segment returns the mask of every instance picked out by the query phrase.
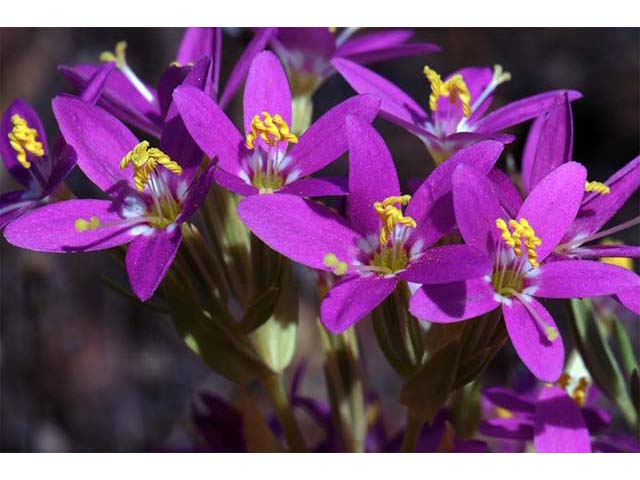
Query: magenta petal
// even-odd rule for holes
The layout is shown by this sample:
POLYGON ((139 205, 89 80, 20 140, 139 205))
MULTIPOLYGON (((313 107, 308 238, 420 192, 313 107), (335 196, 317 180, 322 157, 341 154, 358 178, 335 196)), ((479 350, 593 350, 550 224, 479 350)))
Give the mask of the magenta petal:
POLYGON ((335 334, 341 333, 368 314, 386 298, 394 289, 397 283, 397 279, 374 276, 362 277, 356 275, 345 279, 334 286, 323 300, 321 306, 321 321, 328 330, 335 334))
POLYGON ((540 140, 540 134, 546 122, 546 116, 543 114, 535 118, 529 129, 522 154, 521 171, 523 189, 526 193, 530 193, 530 184, 538 143, 540 140))
POLYGON ((361 35, 354 38, 350 38, 343 43, 335 52, 334 57, 343 57, 376 50, 402 44, 409 40, 414 35, 414 31, 410 29, 385 29, 387 30, 361 35))
POLYGON ((24 190, 20 190, 16 191, 8 192, 0 194, 0 222, 0 230, 1 230, 12 221, 38 205, 39 199, 37 198, 32 199, 24 198, 26 196, 24 190))
POLYGON ((365 237, 379 232, 381 225, 380 217, 374 208, 375 202, 382 202, 385 198, 400 195, 399 183, 393 159, 382 138, 369 123, 356 117, 348 117, 347 122, 347 134, 349 142, 349 196, 347 205, 348 215, 351 223, 358 232, 365 237))
MULTIPOLYGON (((154 89, 146 84, 146 88, 153 94, 153 101, 149 102, 119 70, 114 70, 108 77, 101 95, 98 101, 98 105, 123 121, 146 132, 155 137, 159 137, 162 123, 162 116, 154 89)), ((84 90, 92 76, 102 67, 89 64, 82 64, 71 67, 65 66, 58 67, 60 72, 78 91, 84 90)))
POLYGON ((336 57, 340 56, 361 64, 366 64, 413 56, 423 55, 441 51, 440 47, 434 44, 421 42, 419 43, 411 43, 381 48, 375 50, 365 51, 348 55, 336 55, 336 57))
POLYGON ((452 323, 475 317, 493 310, 500 305, 495 299, 495 292, 489 281, 483 278, 479 278, 460 282, 436 285, 425 285, 415 292, 410 301, 410 312, 419 319, 436 323, 452 323))
POLYGON ((533 438, 534 432, 534 428, 533 421, 527 418, 522 418, 517 417, 513 418, 493 418, 482 421, 479 427, 479 433, 488 437, 515 440, 529 441, 533 438))
POLYGON ((619 291, 615 297, 621 304, 635 314, 640 316, 640 287, 636 287, 634 288, 627 288, 623 290, 619 291))
POLYGON ((272 52, 264 51, 255 56, 250 67, 245 86, 243 106, 245 134, 251 130, 251 122, 256 115, 261 117, 263 111, 273 115, 279 114, 291 128, 291 93, 285 72, 278 58, 272 52))
POLYGON ((126 268, 132 289, 138 298, 142 301, 148 300, 156 290, 173 261, 181 241, 181 228, 174 228, 171 232, 164 230, 156 230, 150 235, 139 235, 129 246, 126 256, 126 268))
MULTIPOLYGON (((493 76, 493 71, 489 68, 485 68, 469 67, 453 72, 444 79, 448 80, 455 75, 462 75, 469 90, 471 98, 472 105, 491 81, 493 76)), ((456 122, 456 124, 464 117, 460 101, 451 104, 450 98, 441 97, 438 102, 438 109, 433 114, 434 121, 440 123, 456 122)), ((473 118, 468 118, 468 124, 473 124, 473 120, 481 115, 489 106, 491 99, 489 98, 481 105, 482 111, 473 111, 473 118)))
POLYGON ((491 255, 500 240, 500 230, 496 227, 496 220, 505 217, 494 192, 494 188, 488 179, 474 167, 467 165, 461 165, 456 168, 452 178, 453 190, 453 200, 456 220, 465 243, 491 255))
POLYGON ((57 253, 82 252, 106 249, 130 242, 134 237, 130 232, 132 227, 120 226, 105 227, 82 232, 78 232, 75 227, 76 220, 80 218, 88 221, 95 216, 103 224, 114 222, 121 222, 122 218, 114 211, 114 206, 112 202, 103 200, 69 200, 43 206, 25 215, 9 224, 5 230, 4 235, 8 242, 19 247, 32 250, 57 253))
POLYGON ((515 218, 522 205, 523 201, 521 194, 505 173, 501 170, 494 167, 487 176, 493 187, 494 192, 498 200, 500 205, 511 218, 515 218))
POLYGON ((534 375, 542 381, 553 382, 557 380, 561 374, 564 364, 564 345, 554 320, 546 309, 535 299, 527 299, 528 305, 526 306, 519 300, 513 298, 509 306, 504 302, 502 307, 506 328, 512 343, 519 357, 531 372, 534 375), (547 338, 547 334, 537 322, 530 310, 534 311, 538 318, 548 326, 555 329, 558 336, 552 341, 547 338))
POLYGON ((216 168, 214 174, 214 178, 217 184, 230 191, 243 196, 255 195, 259 193, 258 189, 252 185, 248 184, 245 180, 233 174, 227 172, 221 168, 216 168))
POLYGON ((319 170, 334 161, 346 152, 348 145, 346 123, 347 116, 352 115, 360 117, 367 123, 371 123, 377 114, 379 106, 379 99, 372 95, 357 95, 339 104, 320 117, 310 127, 300 138, 298 143, 289 150, 288 154, 293 160, 291 170, 299 171, 300 177, 309 175, 319 170))
POLYGON ((73 148, 66 144, 63 138, 58 137, 52 153, 52 157, 53 163, 51 171, 47 180, 46 188, 42 191, 40 196, 43 198, 55 192, 67 176, 73 169, 76 165, 77 161, 77 156, 73 148))
POLYGON ((569 240, 578 235, 590 235, 601 229, 620 209, 627 201, 640 187, 640 156, 638 156, 609 178, 605 183, 611 190, 609 195, 586 194, 575 221, 564 238, 569 240))
POLYGON ((208 193, 214 178, 214 173, 216 169, 215 164, 211 163, 203 173, 193 181, 189 187, 188 193, 182 203, 182 210, 175 222, 179 224, 189 219, 196 211, 204 201, 208 193))
POLYGON ((186 65, 190 63, 194 63, 205 57, 213 58, 216 48, 216 31, 221 29, 215 28, 192 27, 185 29, 177 54, 176 59, 181 65, 186 65))
MULTIPOLYGON (((475 131, 479 133, 486 133, 499 131, 533 118, 546 111, 553 105, 558 94, 565 92, 561 90, 555 90, 532 96, 510 103, 499 109, 492 112, 483 118, 479 120, 475 126, 475 131)), ((573 101, 582 97, 579 92, 571 90, 566 91, 569 101, 573 101)))
POLYGON ((344 220, 328 208, 293 195, 283 194, 273 194, 271 195, 254 195, 243 200, 238 206, 238 215, 252 232, 270 247, 295 261, 316 269, 332 270, 324 265, 325 254, 332 253, 340 260, 350 265, 355 256, 357 244, 360 237, 344 220))
POLYGON ((640 258, 640 246, 614 245, 590 245, 588 246, 581 246, 571 250, 571 256, 583 259, 596 259, 606 257, 615 257, 640 258))
POLYGON ((579 408, 574 400, 570 398, 564 390, 556 386, 550 386, 543 389, 536 405, 534 446, 537 452, 591 452, 590 436, 579 408))
POLYGON ((295 181, 281 188, 277 193, 283 193, 295 195, 302 197, 314 197, 337 196, 348 195, 348 186, 346 177, 325 177, 323 178, 307 178, 295 181))
POLYGON ((43 146, 45 157, 36 157, 28 153, 26 158, 32 162, 37 162, 39 158, 45 158, 48 154, 47 138, 43 127, 39 117, 33 108, 26 102, 16 98, 3 113, 0 123, 0 155, 7 169, 11 174, 15 178, 24 186, 28 186, 32 178, 30 173, 18 162, 16 152, 11 146, 8 139, 8 135, 12 128, 11 116, 17 114, 26 120, 30 128, 34 128, 38 133, 37 140, 41 142, 43 146))
POLYGON ((172 95, 175 88, 182 84, 187 76, 192 70, 194 66, 183 66, 171 65, 165 69, 159 81, 158 88, 158 98, 161 111, 163 117, 166 118, 167 113, 173 101, 172 95))
POLYGON ((536 235, 542 240, 542 244, 536 248, 539 263, 545 259, 559 243, 574 220, 579 209, 584 193, 584 188, 586 177, 586 169, 577 162, 568 162, 557 168, 540 181, 525 200, 519 212, 517 220, 522 218, 526 219, 534 230, 536 235))
POLYGON ((546 262, 538 269, 533 271, 531 276, 527 281, 527 286, 533 287, 530 294, 544 298, 581 298, 615 294, 629 288, 640 287, 640 277, 633 272, 617 266, 595 261, 583 260, 562 260, 560 261, 546 262))
POLYGON ((427 115, 421 107, 409 96, 389 81, 366 68, 359 65, 348 60, 336 58, 331 63, 352 87, 356 91, 361 94, 369 93, 374 94, 381 99, 381 110, 409 124, 413 125, 418 124, 423 125, 427 119, 427 115))
POLYGON ((455 226, 455 221, 451 181, 454 170, 461 164, 472 165, 484 175, 491 169, 499 157, 504 148, 502 143, 491 140, 485 140, 464 148, 437 167, 429 176, 414 194, 404 214, 416 219, 417 227, 413 237, 422 239, 426 246, 430 245, 451 231, 455 226))
MULTIPOLYGON (((573 138, 573 121, 570 100, 565 92, 558 95, 550 110, 542 114, 544 121, 542 126, 536 125, 536 129, 540 129, 535 150, 534 162, 523 164, 523 179, 526 192, 530 192, 537 184, 557 167, 572 160, 573 138), (524 168, 531 168, 525 174, 524 168)), ((533 142, 534 138, 530 134, 526 142, 533 142)), ((527 155, 533 147, 528 144, 527 149, 527 155)))
POLYGON ((189 133, 201 149, 212 159, 217 159, 218 166, 230 173, 237 175, 241 168, 241 156, 244 151, 244 140, 236 128, 219 106, 207 95, 202 91, 192 86, 181 86, 175 90, 173 96, 175 104, 189 133))
POLYGON ((446 245, 426 250, 417 260, 412 260, 405 271, 401 272, 398 276, 406 281, 421 284, 442 284, 472 279, 482 277, 491 273, 491 265, 486 253, 465 245, 446 245))
POLYGON ((104 89, 108 79, 116 67, 115 62, 107 62, 90 77, 86 86, 82 90, 79 95, 82 100, 88 103, 95 104, 100 97, 104 89))
POLYGON ((66 143, 76 151, 78 165, 91 181, 104 191, 109 192, 124 185, 128 185, 135 189, 130 169, 121 169, 119 165, 123 157, 133 149, 138 143, 136 137, 118 120, 107 112, 96 106, 88 104, 79 99, 68 96, 58 96, 52 102, 53 110, 66 143))
POLYGON ((483 396, 490 400, 495 405, 503 408, 512 412, 529 413, 533 414, 535 407, 535 403, 523 395, 519 395, 510 389, 499 387, 490 387, 482 391, 483 396))
POLYGON ((245 78, 253 60, 258 53, 264 50, 276 32, 278 28, 261 28, 254 36, 247 46, 235 65, 229 76, 224 89, 220 97, 219 104, 222 109, 226 107, 240 87, 245 78))

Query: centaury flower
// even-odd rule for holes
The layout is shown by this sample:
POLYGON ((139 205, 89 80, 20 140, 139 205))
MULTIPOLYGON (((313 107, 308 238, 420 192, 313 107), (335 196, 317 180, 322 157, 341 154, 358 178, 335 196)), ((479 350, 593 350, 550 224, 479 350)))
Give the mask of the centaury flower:
POLYGON ((358 28, 344 28, 339 30, 335 28, 279 28, 276 35, 271 40, 271 45, 285 66, 291 78, 294 96, 311 95, 335 70, 331 64, 331 59, 344 58, 358 63, 365 64, 416 55, 426 54, 440 51, 439 46, 429 43, 407 43, 415 33, 409 29, 386 29, 353 37, 358 28))
MULTIPOLYGON (((430 115, 408 95, 392 83, 368 69, 346 59, 335 59, 331 63, 358 93, 373 93, 381 98, 381 116, 411 132, 423 141, 435 162, 440 163, 462 146, 479 139, 493 138, 506 142, 512 141, 512 136, 498 133, 509 127, 533 118, 549 109, 559 91, 550 91, 510 103, 486 115, 492 101, 494 92, 498 86, 511 78, 510 74, 504 71, 499 64, 492 69, 472 67, 461 69, 443 80, 434 69, 424 66, 424 75, 430 84, 429 101, 430 115)), ((575 91, 566 91, 570 100, 579 99, 581 94, 575 91)))
POLYGON ((331 289, 322 302, 321 321, 332 332, 342 332, 369 313, 393 291, 400 280, 422 284, 445 283, 474 277, 490 268, 484 254, 469 246, 455 245, 428 248, 455 226, 451 203, 451 169, 460 164, 476 164, 486 174, 502 152, 502 143, 491 141, 481 142, 464 150, 434 171, 413 197, 401 194, 393 160, 382 139, 368 123, 357 117, 347 119, 347 133, 349 140, 349 194, 347 206, 348 220, 323 206, 290 194, 251 196, 238 205, 238 214, 253 233, 273 249, 301 264, 317 269, 330 271, 343 278, 331 289))
MULTIPOLYGON (((0 154, 7 170, 25 188, 0 195, 0 229, 4 228, 8 223, 34 208, 47 202, 52 194, 56 192, 76 163, 74 152, 62 141, 56 141, 53 152, 49 152, 46 135, 39 117, 32 107, 24 101, 17 99, 5 111, 0 122, 0 154)), ((112 71, 112 66, 106 66, 96 71, 81 94, 81 99, 92 104, 100 94, 106 80, 112 71)))
POLYGON ((464 282, 422 286, 411 299, 410 310, 418 318, 439 323, 451 323, 478 316, 501 306, 508 334, 517 353, 533 374, 543 381, 556 381, 561 374, 564 362, 564 347, 557 327, 551 315, 536 298, 579 298, 613 294, 626 287, 640 286, 640 278, 632 272, 616 266, 588 260, 547 260, 573 222, 581 204, 586 178, 586 169, 578 163, 568 162, 547 175, 531 192, 524 201, 515 218, 511 218, 500 206, 490 181, 472 166, 464 165, 457 167, 452 179, 454 206, 457 223, 466 244, 484 251, 492 266, 483 276, 464 282))
POLYGON ((371 95, 356 96, 336 106, 320 118, 299 138, 291 132, 291 94, 286 75, 276 56, 269 52, 263 52, 256 57, 251 66, 244 91, 244 128, 247 136, 243 137, 223 111, 211 98, 194 88, 182 87, 176 89, 174 96, 175 103, 190 134, 204 152, 210 157, 218 157, 218 162, 215 177, 219 184, 236 193, 247 196, 262 193, 286 193, 308 197, 346 194, 342 179, 328 178, 306 178, 335 160, 347 150, 345 123, 346 115, 358 115, 370 123, 377 114, 379 101, 371 95))
POLYGON ((53 109, 65 141, 75 151, 79 167, 91 181, 109 196, 108 200, 70 200, 47 205, 23 216, 9 225, 5 231, 5 237, 11 244, 32 250, 59 253, 101 250, 131 242, 126 255, 126 266, 133 292, 143 301, 151 297, 173 261, 181 240, 181 224, 189 219, 204 199, 213 179, 213 165, 191 182, 199 166, 190 160, 180 164, 180 159, 173 159, 160 149, 151 147, 147 141, 140 142, 123 124, 104 110, 74 98, 62 96, 53 99, 53 109))

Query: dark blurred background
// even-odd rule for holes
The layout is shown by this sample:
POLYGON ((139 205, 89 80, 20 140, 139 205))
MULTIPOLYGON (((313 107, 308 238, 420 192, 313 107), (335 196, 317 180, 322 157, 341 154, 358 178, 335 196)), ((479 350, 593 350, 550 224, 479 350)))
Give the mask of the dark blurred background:
MULTIPOLYGON (((39 254, 17 249, 0 239, 0 451, 140 451, 187 448, 194 442, 188 415, 194 392, 205 389, 229 396, 232 385, 209 372, 202 362, 183 346, 168 317, 127 299, 104 284, 103 276, 127 286, 126 276, 108 252, 62 256, 39 254)), ((417 29, 415 39, 440 44, 443 53, 381 63, 372 67, 426 106, 429 86, 420 72, 426 63, 444 75, 462 66, 502 64, 512 75, 512 80, 498 89, 496 105, 550 89, 569 88, 580 90, 585 98, 574 103, 575 142, 574 159, 588 166, 590 179, 603 181, 640 152, 640 29, 502 29, 484 28, 446 29, 417 29)), ((0 110, 18 96, 32 103, 42 118, 51 144, 57 133, 50 106, 51 97, 69 88, 56 70, 57 65, 98 61, 99 54, 124 38, 128 43, 127 60, 139 76, 154 86, 166 66, 174 59, 183 29, 164 28, 146 29, 95 28, 91 29, 0 29, 0 110)), ((413 136, 381 120, 375 122, 392 151, 404 183, 410 177, 424 176, 432 167, 422 144, 413 136)), ((396 402, 398 384, 373 345, 366 341, 369 325, 363 325, 363 335, 371 384, 380 394, 392 424, 402 413, 396 402)), ((314 304, 303 306, 298 352, 310 356, 310 372, 304 389, 322 396, 321 357, 314 322, 314 304)), ((315 94, 316 116, 352 94, 350 87, 335 75, 315 94)), ((225 32, 223 48, 223 80, 228 74, 251 33, 231 28, 225 32)), ((89 182, 76 170, 67 183, 78 196, 90 196, 94 190, 89 182)), ((512 130, 519 138, 506 150, 519 160, 528 124, 512 130)), ((625 207, 618 218, 627 219, 639 214, 637 194, 625 207)), ((16 185, 3 169, 0 173, 0 192, 12 190, 16 185)), ((618 236, 627 243, 638 244, 638 229, 618 236)), ((330 173, 346 172, 345 159, 327 168, 330 173)), ((238 97, 229 110, 239 119, 241 103, 238 97)))

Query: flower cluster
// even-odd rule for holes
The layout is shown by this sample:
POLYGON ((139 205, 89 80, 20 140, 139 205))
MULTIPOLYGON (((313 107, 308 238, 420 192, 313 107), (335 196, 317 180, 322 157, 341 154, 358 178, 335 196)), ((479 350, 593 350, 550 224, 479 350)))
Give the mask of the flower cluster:
POLYGON ((125 41, 99 56, 101 63, 59 67, 77 94, 59 94, 51 103, 61 136, 50 150, 39 116, 28 103, 17 99, 3 112, 0 128, 0 151, 5 167, 23 188, 0 196, 0 225, 9 244, 34 251, 64 253, 126 248, 124 262, 132 290, 139 300, 165 304, 186 344, 215 371, 241 386, 258 380, 272 399, 276 415, 260 426, 250 399, 236 407, 208 394, 194 418, 199 426, 211 421, 220 432, 199 428, 216 450, 309 449, 291 408, 306 409, 325 436, 315 451, 480 451, 534 448, 538 451, 638 450, 632 438, 622 443, 605 405, 616 407, 629 426, 638 421, 639 369, 623 324, 610 312, 621 307, 640 315, 640 281, 629 260, 640 256, 640 247, 620 244, 611 237, 640 223, 640 215, 612 227, 609 223, 640 185, 640 156, 602 183, 593 179, 573 155, 572 102, 582 97, 576 90, 550 90, 489 109, 502 84, 515 79, 501 66, 464 68, 443 77, 428 65, 414 77, 425 85, 425 107, 363 64, 439 52, 434 44, 408 43, 414 32, 400 29, 361 33, 351 28, 258 28, 221 89, 222 29, 189 28, 171 64, 154 87, 139 78, 127 62, 125 41), (300 373, 288 392, 284 375, 295 351, 302 265, 313 271, 320 301, 318 345, 324 352, 329 405, 299 394, 300 373), (385 433, 375 393, 366 387, 355 324, 370 317, 380 350, 404 383, 398 397, 409 413, 407 426, 396 436, 385 433), (403 188, 394 159, 372 122, 378 116, 405 129, 426 144, 420 162, 431 159, 435 168, 409 191, 403 188), (527 371, 539 381, 525 391, 494 386, 479 394, 485 368, 508 341, 527 371), (313 121, 313 94, 327 78, 337 72, 357 93, 313 121), (498 161, 515 137, 504 130, 533 119, 518 171, 498 169, 498 161), (102 192, 98 198, 77 198, 64 183, 75 166, 102 192), (565 299, 573 309, 571 336, 554 310, 546 299, 565 299), (348 176, 332 177, 317 174, 347 153, 348 176), (240 129, 229 105, 244 83, 240 129), (460 413, 483 400, 482 417, 463 423, 460 413), (566 374, 570 358, 585 361, 579 381, 566 374), (253 424, 258 445, 242 422, 253 424))

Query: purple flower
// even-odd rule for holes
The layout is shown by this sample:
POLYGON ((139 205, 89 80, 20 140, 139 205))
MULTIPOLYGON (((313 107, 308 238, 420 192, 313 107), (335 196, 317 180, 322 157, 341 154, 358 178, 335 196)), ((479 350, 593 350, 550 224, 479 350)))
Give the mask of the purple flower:
POLYGON ((640 286, 640 278, 632 272, 619 267, 589 260, 546 261, 573 222, 581 204, 586 177, 586 169, 573 161, 559 167, 537 184, 528 196, 513 219, 501 208, 490 181, 472 166, 464 165, 457 167, 452 179, 454 208, 458 226, 466 244, 484 252, 492 267, 486 271, 484 276, 463 282, 423 286, 411 299, 410 310, 416 317, 438 323, 450 323, 478 316, 501 306, 507 330, 516 352, 534 375, 544 381, 555 381, 561 374, 564 362, 564 348, 559 332, 551 315, 536 298, 578 298, 612 294, 626 287, 640 286))
MULTIPOLYGON (((25 213, 48 201, 51 195, 56 192, 77 162, 73 151, 62 141, 56 142, 52 153, 49 152, 46 135, 39 117, 32 107, 24 101, 17 99, 4 111, 0 124, 0 154, 7 170, 25 188, 0 195, 0 229, 25 213)), ((81 94, 81 98, 90 103, 95 102, 112 70, 113 66, 106 66, 96 71, 81 94)))
MULTIPOLYGON (((585 181, 584 193, 577 215, 554 250, 554 254, 561 258, 586 259, 611 258, 640 258, 640 246, 592 244, 640 223, 640 215, 615 227, 603 229, 640 186, 640 157, 636 157, 603 183, 596 181, 585 181)), ((548 175, 560 166, 572 160, 573 134, 573 124, 569 99, 565 93, 557 96, 551 109, 540 116, 533 124, 528 137, 523 156, 522 169, 523 185, 525 192, 529 192, 548 175)), ((640 289, 624 289, 616 298, 628 308, 636 313, 640 314, 640 289)))
MULTIPOLYGON (((480 139, 494 138, 507 143, 513 140, 512 136, 497 133, 509 127, 533 118, 549 109, 559 91, 552 91, 536 95, 510 103, 486 115, 496 89, 500 84, 510 79, 510 75, 497 64, 494 69, 474 67, 465 68, 453 73, 444 80, 432 69, 425 67, 424 73, 431 86, 429 101, 430 115, 405 93, 389 81, 364 67, 345 59, 335 59, 331 63, 358 93, 374 93, 381 98, 381 116, 411 132, 423 141, 436 163, 444 161, 460 147, 480 139)), ((575 91, 566 91, 570 100, 579 99, 581 94, 575 91)))
POLYGON ((206 154, 211 158, 217 157, 216 181, 225 188, 244 196, 277 192, 309 197, 346 194, 342 179, 328 178, 306 178, 335 160, 347 150, 347 140, 344 126, 347 115, 358 115, 370 123, 377 113, 379 101, 372 96, 366 95, 353 97, 338 105, 321 117, 299 138, 290 131, 291 119, 291 94, 285 73, 276 56, 268 51, 256 56, 250 68, 244 92, 244 119, 245 139, 218 105, 208 96, 193 88, 182 87, 177 89, 174 95, 175 103, 190 134, 206 154))
POLYGON ((445 283, 475 277, 489 269, 489 264, 484 254, 471 247, 456 245, 428 248, 455 226, 451 205, 451 171, 459 164, 476 164, 485 175, 496 161, 503 148, 499 142, 487 141, 469 147, 435 170, 413 196, 401 195, 394 163, 382 139, 373 128, 360 118, 350 117, 347 121, 347 134, 349 141, 349 194, 347 207, 348 221, 325 207, 293 195, 266 195, 249 197, 238 205, 238 214, 252 232, 273 249, 298 262, 312 268, 329 271, 343 277, 324 298, 321 308, 321 320, 330 331, 340 333, 365 316, 386 298, 401 280, 422 284, 445 283))
POLYGON ((53 99, 53 109, 65 141, 75 151, 79 167, 91 181, 109 196, 109 200, 69 200, 44 206, 12 222, 5 231, 5 237, 11 244, 32 250, 50 252, 81 252, 99 250, 130 243, 126 257, 126 266, 133 292, 143 301, 151 297, 173 261, 181 240, 181 226, 196 210, 205 197, 213 178, 213 165, 192 182, 199 165, 191 160, 173 159, 158 148, 150 148, 147 141, 140 142, 121 122, 100 108, 71 97, 62 96, 53 99))
POLYGON ((413 35, 413 31, 409 29, 385 29, 352 38, 357 28, 344 28, 338 33, 335 29, 325 28, 279 28, 276 35, 271 39, 271 46, 286 67, 291 79, 294 96, 310 95, 329 77, 336 71, 331 64, 332 60, 342 58, 364 64, 416 55, 426 54, 440 51, 439 46, 428 43, 407 43, 413 35))
POLYGON ((589 387, 585 377, 573 382, 568 375, 563 374, 555 385, 536 386, 529 392, 516 392, 508 388, 492 387, 484 390, 483 395, 493 406, 493 414, 480 424, 480 434, 497 439, 525 442, 533 441, 537 452, 580 452, 601 451, 640 451, 638 443, 622 434, 606 433, 611 424, 611 415, 596 404, 600 394, 595 385, 589 387))
MULTIPOLYGON (((118 69, 108 80, 98 102, 100 106, 118 118, 154 137, 159 139, 171 103, 173 90, 187 77, 197 63, 206 58, 210 60, 208 67, 202 78, 202 89, 214 98, 218 98, 222 36, 220 28, 187 28, 177 53, 177 60, 167 68, 161 77, 156 89, 142 81, 127 63, 125 53, 127 42, 118 42, 114 52, 102 52, 101 61, 115 63, 118 69)), ((254 56, 265 48, 276 29, 266 28, 257 33, 247 47, 233 69, 220 97, 220 106, 225 108, 239 88, 247 73, 250 64, 254 56)), ((76 89, 81 90, 100 66, 92 64, 81 64, 70 67, 66 66, 59 67, 60 72, 76 89)))

